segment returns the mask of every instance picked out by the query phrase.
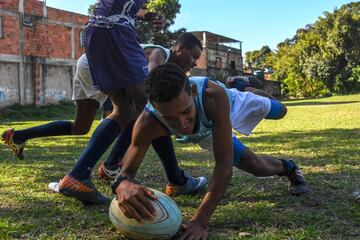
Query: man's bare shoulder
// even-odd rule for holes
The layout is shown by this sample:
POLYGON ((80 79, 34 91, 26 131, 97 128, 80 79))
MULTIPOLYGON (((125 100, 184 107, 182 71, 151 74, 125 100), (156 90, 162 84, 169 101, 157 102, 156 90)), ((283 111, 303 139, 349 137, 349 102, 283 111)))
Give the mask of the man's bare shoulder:
POLYGON ((217 115, 223 115, 224 111, 223 112, 223 108, 227 107, 228 109, 229 107, 227 94, 223 88, 217 84, 211 81, 208 81, 207 87, 205 92, 206 96, 205 97, 204 109, 209 120, 214 120, 218 118, 219 116, 217 115))
POLYGON ((162 49, 158 48, 153 48, 151 52, 150 57, 152 59, 157 58, 155 59, 160 59, 164 61, 165 61, 164 51, 162 49))
POLYGON ((134 127, 134 133, 138 136, 142 138, 148 138, 148 140, 151 140, 161 136, 165 136, 168 135, 166 130, 164 127, 154 115, 149 112, 144 110, 140 115, 137 120, 134 127))

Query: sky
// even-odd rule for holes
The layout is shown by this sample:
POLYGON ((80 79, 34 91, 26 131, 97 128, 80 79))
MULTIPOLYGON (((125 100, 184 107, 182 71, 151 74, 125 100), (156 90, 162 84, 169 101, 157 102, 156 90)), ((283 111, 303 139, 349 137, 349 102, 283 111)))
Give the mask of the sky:
MULTIPOLYGON (((242 41, 243 52, 258 50, 263 46, 267 45, 272 49, 276 49, 276 45, 288 38, 292 38, 295 34, 297 29, 305 27, 308 24, 314 23, 326 11, 333 12, 335 8, 339 8, 343 5, 353 1, 338 0, 252 0, 179 0, 181 7, 180 12, 175 19, 175 23, 170 29, 175 30, 183 27, 190 31, 207 31, 242 41)), ((90 4, 93 4, 97 0, 46 0, 47 6, 53 7, 79 13, 86 14, 90 4)))

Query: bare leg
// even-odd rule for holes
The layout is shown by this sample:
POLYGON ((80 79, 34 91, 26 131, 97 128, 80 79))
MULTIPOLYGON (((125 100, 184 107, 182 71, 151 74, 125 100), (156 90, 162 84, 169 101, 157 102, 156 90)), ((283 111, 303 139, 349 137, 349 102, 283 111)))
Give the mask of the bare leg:
POLYGON ((124 129, 128 124, 130 120, 133 116, 131 106, 128 95, 125 89, 121 89, 119 90, 115 90, 107 92, 106 93, 110 98, 113 104, 113 109, 112 113, 106 117, 116 121, 119 125, 121 129, 124 129))
POLYGON ((71 129, 71 134, 74 135, 83 135, 88 133, 95 118, 97 111, 99 107, 99 102, 93 99, 84 99, 82 100, 77 100, 76 103, 76 110, 75 119, 71 129))
POLYGON ((270 176, 284 173, 284 169, 283 164, 281 160, 270 156, 265 155, 261 155, 261 156, 254 153, 248 148, 246 148, 240 161, 240 163, 239 168, 256 176, 270 176))
POLYGON ((306 183, 305 179, 297 165, 293 161, 289 160, 282 160, 269 156, 262 155, 262 156, 257 155, 247 148, 244 149, 243 155, 240 161, 239 168, 256 176, 268 176, 277 175, 286 176, 289 180, 289 192, 294 195, 299 195, 308 192, 308 187, 306 183))

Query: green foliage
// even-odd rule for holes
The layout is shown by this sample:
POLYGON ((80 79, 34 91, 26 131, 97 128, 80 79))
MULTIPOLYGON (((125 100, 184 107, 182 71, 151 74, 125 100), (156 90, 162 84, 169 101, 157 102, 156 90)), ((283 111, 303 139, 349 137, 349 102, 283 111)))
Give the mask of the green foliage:
POLYGON ((140 42, 158 44, 167 47, 173 45, 175 39, 182 33, 186 31, 186 29, 182 28, 176 31, 172 32, 168 28, 174 23, 176 15, 180 12, 180 5, 178 0, 151 0, 146 6, 149 11, 158 13, 164 16, 167 20, 165 27, 159 32, 153 32, 151 24, 143 21, 138 21, 136 28, 139 36, 140 42))
POLYGON ((88 14, 91 15, 95 9, 96 7, 96 3, 92 4, 91 4, 88 9, 88 14))
POLYGON ((329 92, 340 93, 351 93, 360 91, 360 84, 356 79, 356 69, 360 64, 360 2, 355 2, 343 6, 332 13, 327 12, 314 23, 306 26, 305 28, 297 30, 296 35, 291 39, 287 39, 283 42, 278 44, 277 50, 273 55, 270 63, 275 71, 273 78, 282 82, 287 93, 292 96, 320 96, 329 92))
MULTIPOLYGON (((163 46, 168 47, 172 46, 177 38, 181 33, 186 32, 185 28, 178 29, 173 32, 168 29, 174 23, 176 16, 180 11, 181 6, 178 0, 152 0, 147 3, 146 7, 149 11, 158 13, 164 16, 167 20, 164 28, 159 32, 154 32, 150 23, 143 21, 138 21, 136 27, 137 32, 141 43, 151 43, 158 44, 163 46)), ((96 6, 96 2, 95 4, 90 5, 88 11, 90 15, 93 12, 96 6)))
POLYGON ((263 46, 260 50, 250 51, 245 53, 246 59, 246 63, 250 68, 261 69, 271 66, 272 58, 272 53, 271 49, 267 46, 263 46))

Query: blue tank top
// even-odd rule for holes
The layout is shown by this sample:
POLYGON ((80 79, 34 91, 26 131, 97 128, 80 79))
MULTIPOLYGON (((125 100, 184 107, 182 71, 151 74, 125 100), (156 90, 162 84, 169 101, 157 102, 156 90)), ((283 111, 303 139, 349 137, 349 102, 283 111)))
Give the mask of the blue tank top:
POLYGON ((196 85, 197 92, 196 96, 193 96, 196 109, 196 118, 195 129, 196 129, 194 133, 190 135, 182 135, 177 132, 177 130, 169 126, 164 119, 162 119, 159 113, 153 106, 149 101, 144 109, 152 114, 162 123, 169 133, 177 136, 176 141, 183 143, 197 143, 208 136, 212 134, 212 123, 207 117, 204 109, 205 95, 206 88, 209 80, 215 82, 225 90, 228 96, 230 107, 231 108, 233 101, 234 97, 231 91, 229 91, 224 84, 218 81, 210 79, 207 77, 199 77, 193 76, 195 77, 189 77, 190 82, 191 86, 196 85))

